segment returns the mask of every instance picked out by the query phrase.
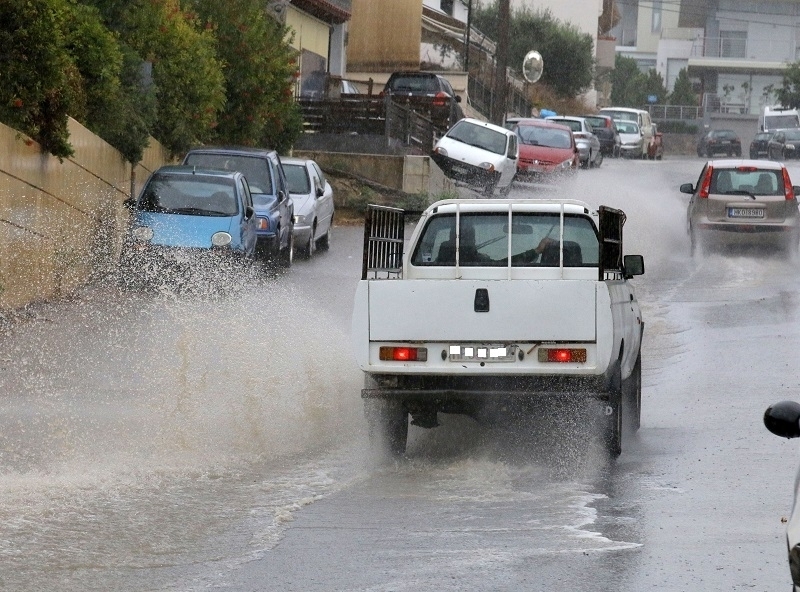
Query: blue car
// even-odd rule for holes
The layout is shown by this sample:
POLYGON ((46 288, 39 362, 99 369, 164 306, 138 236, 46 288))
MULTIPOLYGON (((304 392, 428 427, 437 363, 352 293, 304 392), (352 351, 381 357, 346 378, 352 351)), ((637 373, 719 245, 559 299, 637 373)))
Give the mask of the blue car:
POLYGON ((190 272, 203 268, 213 275, 228 268, 239 268, 254 258, 256 247, 256 217, 247 181, 241 173, 184 166, 165 166, 153 173, 144 186, 138 198, 126 203, 131 213, 131 224, 124 243, 120 262, 123 273, 128 280, 142 279, 163 280, 172 276, 183 278, 190 272))
POLYGON ((203 147, 190 150, 184 158, 183 164, 201 167, 241 172, 246 178, 252 193, 257 225, 257 255, 282 267, 290 267, 293 261, 295 250, 293 226, 294 226, 294 204, 289 192, 283 166, 279 155, 273 150, 243 147, 203 147))

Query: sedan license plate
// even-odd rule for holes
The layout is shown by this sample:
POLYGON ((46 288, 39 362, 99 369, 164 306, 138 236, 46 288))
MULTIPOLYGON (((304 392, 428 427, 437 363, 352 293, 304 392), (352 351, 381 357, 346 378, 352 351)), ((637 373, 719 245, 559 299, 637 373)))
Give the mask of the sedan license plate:
POLYGON ((468 345, 449 345, 449 360, 456 362, 511 362, 515 360, 517 349, 517 345, 503 345, 472 344, 468 345))
POLYGON ((764 208, 746 208, 728 207, 728 218, 747 218, 749 219, 764 218, 765 212, 764 208))
POLYGON ((452 169, 453 172, 461 174, 468 174, 469 170, 466 168, 458 166, 453 166, 452 169))

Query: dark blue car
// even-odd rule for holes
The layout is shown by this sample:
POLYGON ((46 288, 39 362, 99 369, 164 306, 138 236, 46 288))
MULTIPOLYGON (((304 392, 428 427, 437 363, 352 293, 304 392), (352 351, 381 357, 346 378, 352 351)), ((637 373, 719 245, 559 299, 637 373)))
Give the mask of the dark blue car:
POLYGON ((131 215, 130 227, 124 243, 121 258, 123 272, 128 279, 166 279, 170 277, 183 278, 193 271, 204 268, 213 273, 230 268, 239 268, 254 258, 256 247, 256 217, 251 195, 246 179, 241 173, 184 166, 165 166, 153 173, 144 186, 138 198, 127 202, 131 215))
POLYGON ((252 193, 257 225, 257 254, 262 257, 283 267, 291 266, 295 252, 293 233, 294 206, 288 190, 283 168, 279 155, 273 150, 242 147, 204 147, 190 150, 184 158, 183 164, 201 167, 241 172, 246 178, 252 193))

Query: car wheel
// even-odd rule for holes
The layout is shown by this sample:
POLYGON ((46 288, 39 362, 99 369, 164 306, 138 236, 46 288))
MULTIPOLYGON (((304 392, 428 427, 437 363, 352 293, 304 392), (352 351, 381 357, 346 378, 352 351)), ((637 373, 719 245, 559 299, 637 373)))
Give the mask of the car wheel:
POLYGON ((741 157, 742 153, 741 154, 741 150, 736 150, 735 152, 735 156, 740 157, 741 157))
POLYGON ((622 392, 623 410, 625 411, 624 422, 624 426, 631 434, 636 432, 640 429, 641 411, 641 353, 639 353, 631 374, 622 384, 622 392))
POLYGON ((370 443, 373 449, 382 454, 387 454, 392 457, 402 456, 406 450, 408 431, 408 412, 401 401, 369 398, 364 400, 364 409, 367 422, 370 443))
POLYGON ((302 249, 302 253, 305 259, 311 259, 313 255, 315 248, 316 244, 314 239, 314 235, 316 231, 316 227, 315 224, 312 228, 309 238, 307 242, 302 249))
POLYGON ((595 167, 599 167, 603 164, 604 157, 601 151, 597 155, 594 165, 595 167))
POLYGON ((295 247, 293 229, 289 229, 289 243, 285 249, 281 250, 278 256, 278 261, 281 268, 290 268, 293 263, 295 247))
POLYGON ((320 251, 325 251, 329 250, 330 246, 332 229, 332 220, 331 224, 325 234, 317 240, 316 249, 320 251))
POLYGON ((703 157, 704 155, 703 151, 699 146, 697 149, 697 156, 699 157, 703 157))
POLYGON ((786 256, 789 261, 796 261, 800 252, 800 236, 796 233, 791 233, 787 241, 786 248, 786 256))

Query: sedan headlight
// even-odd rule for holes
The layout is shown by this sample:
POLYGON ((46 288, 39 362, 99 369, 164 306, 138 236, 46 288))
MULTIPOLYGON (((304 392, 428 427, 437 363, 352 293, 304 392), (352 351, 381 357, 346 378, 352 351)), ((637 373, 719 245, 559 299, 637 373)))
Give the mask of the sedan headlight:
POLYGON ((298 214, 294 216, 294 224, 297 225, 301 225, 305 224, 305 216, 303 215, 298 214))
POLYGON ((219 247, 223 247, 228 245, 232 242, 232 238, 230 234, 226 232, 217 232, 212 235, 211 240, 212 246, 219 247))
POLYGON ((148 241, 152 240, 154 234, 152 228, 145 226, 139 226, 131 229, 131 235, 134 240, 141 241, 148 241))
POLYGON ((256 220, 256 224, 257 230, 262 231, 269 231, 270 229, 269 218, 258 217, 256 220))
POLYGON ((795 149, 795 145, 793 144, 786 144, 785 147, 788 150, 793 150, 795 149))
POLYGON ((437 147, 435 150, 437 154, 447 157, 448 155, 448 153, 446 149, 442 147, 437 147))
POLYGON ((573 165, 573 161, 572 159, 568 159, 564 161, 563 161, 560 166, 563 169, 568 169, 572 167, 573 165))
POLYGON ((494 172, 495 168, 493 164, 488 162, 484 162, 480 163, 479 167, 489 172, 494 172))

